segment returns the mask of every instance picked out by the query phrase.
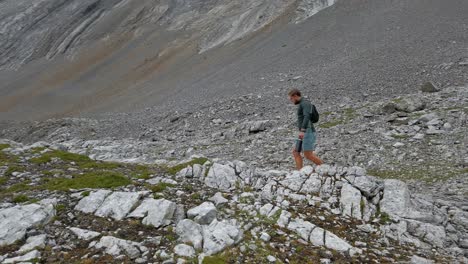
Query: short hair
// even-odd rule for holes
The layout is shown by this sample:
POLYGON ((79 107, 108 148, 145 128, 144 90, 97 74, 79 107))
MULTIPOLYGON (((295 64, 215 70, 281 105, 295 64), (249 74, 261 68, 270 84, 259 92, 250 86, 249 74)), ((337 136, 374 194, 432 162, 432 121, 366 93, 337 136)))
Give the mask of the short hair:
POLYGON ((301 97, 301 92, 297 89, 292 89, 288 92, 288 96, 297 96, 301 97))

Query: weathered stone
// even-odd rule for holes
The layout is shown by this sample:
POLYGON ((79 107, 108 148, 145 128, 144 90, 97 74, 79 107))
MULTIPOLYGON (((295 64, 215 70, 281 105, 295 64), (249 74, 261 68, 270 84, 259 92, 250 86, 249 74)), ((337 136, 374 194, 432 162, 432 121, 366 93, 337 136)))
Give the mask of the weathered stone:
POLYGON ((446 239, 446 233, 444 227, 440 226, 433 225, 428 223, 422 223, 415 221, 408 221, 408 227, 407 229, 410 234, 417 237, 426 242, 436 247, 442 248, 444 247, 444 243, 446 239))
POLYGON ((179 240, 185 243, 191 243, 195 248, 196 249, 201 249, 203 240, 202 227, 197 223, 189 219, 184 219, 178 223, 175 230, 178 236, 179 236, 179 240))
POLYGON ((411 259, 411 264, 433 264, 434 262, 434 261, 424 258, 414 255, 413 255, 411 259))
POLYGON ((183 244, 179 244, 174 247, 174 253, 179 256, 185 257, 189 257, 190 258, 195 256, 195 251, 193 247, 183 244))
POLYGON ((36 226, 48 223, 55 215, 54 205, 50 202, 45 200, 38 204, 31 204, 20 206, 16 206, 0 210, 0 246, 3 246, 12 244, 19 240, 24 238, 27 230, 36 226))
POLYGON ((111 191, 107 190, 98 190, 100 191, 92 192, 87 196, 81 199, 75 207, 75 210, 80 211, 86 213, 94 213, 102 204, 107 196, 111 194, 111 191))
POLYGON ((138 201, 143 193, 135 192, 115 192, 106 197, 106 198, 100 207, 96 211, 94 215, 102 217, 110 217, 116 220, 122 220, 130 211, 138 201))
POLYGON ((406 97, 395 101, 395 106, 396 110, 405 112, 409 113, 417 111, 422 110, 425 108, 425 104, 421 98, 416 96, 411 96, 413 97, 406 97))
POLYGON ((5 259, 2 263, 4 264, 17 263, 24 263, 28 261, 35 260, 35 259, 37 260, 41 258, 41 255, 39 251, 35 250, 21 256, 5 259))
POLYGON ((118 256, 123 253, 133 259, 137 258, 141 255, 140 248, 143 246, 139 243, 135 242, 121 239, 110 236, 105 236, 100 239, 100 241, 93 246, 97 249, 105 249, 105 253, 114 256, 118 256))
POLYGON ((315 225, 311 223, 300 218, 296 218, 291 220, 287 227, 287 229, 288 229, 295 232, 303 239, 307 241, 309 240, 309 238, 310 234, 315 227, 315 225))
POLYGON ((285 228, 288 226, 290 219, 292 215, 291 213, 285 210, 283 210, 280 215, 280 216, 277 221, 278 226, 285 228))
POLYGON ((243 235, 241 231, 238 227, 227 221, 217 222, 219 221, 215 220, 208 226, 203 226, 203 249, 204 253, 210 255, 215 254, 222 251, 227 247, 233 245, 241 241, 243 235))
POLYGON ((69 228, 78 238, 86 241, 91 240, 99 236, 101 234, 98 232, 96 232, 88 230, 78 228, 74 227, 70 227, 72 228, 69 228))
POLYGON ((353 182, 350 184, 354 187, 360 190, 362 194, 368 198, 371 198, 378 194, 382 189, 383 191, 384 184, 383 186, 383 181, 379 180, 374 177, 370 176, 362 176, 358 177, 355 177, 353 182))
POLYGON ((308 194, 316 194, 320 192, 321 184, 321 179, 320 179, 318 174, 316 173, 312 173, 307 179, 302 186, 300 192, 308 194))
POLYGON ((298 191, 301 189, 302 185, 305 181, 307 178, 307 176, 298 171, 293 171, 293 172, 287 175, 285 179, 280 182, 280 184, 294 191, 298 191))
POLYGON ((42 235, 41 235, 30 237, 26 240, 26 244, 21 247, 18 251, 18 253, 24 253, 32 250, 36 248, 43 248, 45 247, 46 239, 46 235, 44 234, 42 235))
POLYGON ((200 205, 189 210, 187 212, 188 217, 193 218, 194 218, 195 222, 204 225, 210 224, 215 218, 216 220, 217 212, 216 208, 213 203, 209 202, 205 202, 200 205))
POLYGON ((237 178, 234 168, 228 165, 223 165, 218 163, 214 163, 210 169, 206 178, 205 179, 205 184, 210 187, 226 191, 230 190, 235 189, 236 183, 238 179, 237 178))
POLYGON ((144 217, 142 223, 146 225, 151 225, 157 228, 169 225, 172 221, 176 207, 176 205, 174 202, 164 199, 160 199, 156 200, 152 198, 148 198, 143 201, 140 206, 135 209, 128 217, 140 218, 144 217))
POLYGON ((407 185, 403 182, 398 180, 392 179, 388 179, 384 181, 384 194, 383 198, 380 203, 381 212, 385 212, 391 216, 396 216, 403 217, 407 214, 411 207, 409 189, 408 191, 407 185))
POLYGON ((208 199, 210 201, 214 202, 214 203, 216 206, 224 204, 228 202, 229 201, 225 198, 223 196, 220 192, 217 192, 214 196, 208 199))
POLYGON ((341 189, 340 206, 343 215, 352 217, 357 219, 361 219, 362 217, 361 205, 363 197, 361 195, 360 191, 355 188, 346 182, 341 189))

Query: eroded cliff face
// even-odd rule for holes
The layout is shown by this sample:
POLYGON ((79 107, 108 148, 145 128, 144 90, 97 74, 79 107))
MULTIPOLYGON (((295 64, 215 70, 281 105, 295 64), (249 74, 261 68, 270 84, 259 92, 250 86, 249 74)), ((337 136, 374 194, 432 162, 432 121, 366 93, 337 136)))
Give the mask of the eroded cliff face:
MULTIPOLYGON (((42 58, 52 59, 62 54, 79 57, 78 49, 97 41, 108 41, 130 33, 132 38, 160 31, 185 32, 181 38, 194 43, 200 53, 243 37, 264 27, 282 15, 289 15, 290 10, 296 10, 296 14, 290 19, 298 22, 333 4, 334 0, 309 0, 305 1, 283 0, 268 1, 264 0, 252 1, 243 0, 233 1, 219 0, 203 1, 165 0, 155 1, 145 0, 141 1, 129 0, 41 0, 32 2, 24 0, 18 1, 9 0, 0 2, 0 48, 2 55, 0 62, 0 68, 18 69, 23 65, 31 61, 42 58)), ((167 38, 166 46, 172 46, 171 38, 167 38)))

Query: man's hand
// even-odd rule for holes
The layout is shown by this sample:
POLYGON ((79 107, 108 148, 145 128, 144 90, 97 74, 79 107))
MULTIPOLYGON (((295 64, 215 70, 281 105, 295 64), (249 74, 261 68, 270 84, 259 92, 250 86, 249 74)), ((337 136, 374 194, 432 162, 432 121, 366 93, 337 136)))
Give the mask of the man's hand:
POLYGON ((301 141, 304 137, 304 133, 302 130, 299 134, 299 139, 301 139, 301 141))

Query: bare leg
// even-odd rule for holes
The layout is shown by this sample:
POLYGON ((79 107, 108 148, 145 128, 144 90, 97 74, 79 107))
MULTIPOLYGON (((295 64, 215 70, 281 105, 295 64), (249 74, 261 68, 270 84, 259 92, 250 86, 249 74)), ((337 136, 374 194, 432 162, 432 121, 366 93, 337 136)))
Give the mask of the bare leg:
POLYGON ((304 151, 304 156, 311 161, 317 165, 322 165, 323 163, 323 161, 312 151, 304 151))
POLYGON ((292 154, 293 154, 296 165, 297 170, 298 170, 302 169, 303 165, 303 158, 302 160, 301 154, 294 149, 293 148, 292 154))

